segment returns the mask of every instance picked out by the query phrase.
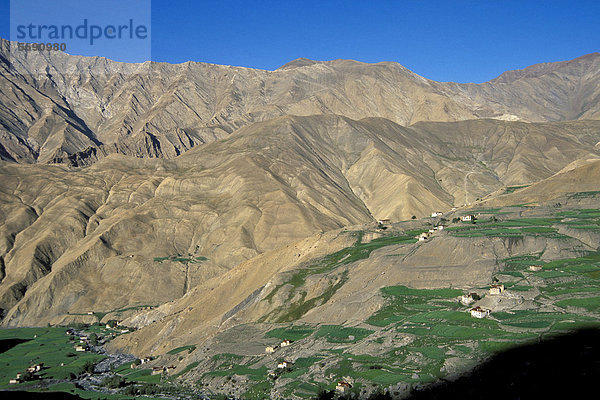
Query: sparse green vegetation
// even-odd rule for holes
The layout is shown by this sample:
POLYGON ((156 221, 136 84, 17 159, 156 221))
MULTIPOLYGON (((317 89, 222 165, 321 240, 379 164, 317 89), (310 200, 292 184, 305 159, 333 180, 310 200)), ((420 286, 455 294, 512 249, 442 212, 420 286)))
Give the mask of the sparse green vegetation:
MULTIPOLYGON (((290 291, 287 301, 290 301, 301 287, 306 283, 306 278, 310 276, 322 274, 330 272, 338 268, 369 257, 371 252, 382 247, 397 244, 417 242, 412 236, 403 235, 397 236, 392 235, 372 240, 368 243, 362 243, 363 231, 355 232, 357 239, 354 245, 324 257, 319 263, 302 269, 293 273, 289 278, 285 284, 294 286, 294 290, 290 291)), ((300 300, 292 303, 283 310, 277 310, 271 315, 266 316, 260 321, 274 320, 274 322, 290 322, 298 319, 311 309, 328 301, 345 282, 347 278, 347 271, 341 271, 336 282, 331 284, 321 295, 310 299, 306 299, 306 293, 302 291, 300 300)), ((262 301, 270 301, 273 297, 284 285, 282 284, 274 288, 262 301)))
POLYGON ((177 354, 179 353, 187 350, 189 354, 190 353, 193 352, 196 348, 196 346, 194 345, 189 345, 185 346, 182 346, 171 350, 166 354, 172 355, 177 354))
POLYGON ((191 263, 200 263, 208 260, 209 259, 203 256, 198 256, 194 257, 190 255, 190 256, 186 257, 180 256, 174 256, 154 257, 153 260, 155 262, 161 262, 169 260, 170 261, 184 263, 184 264, 191 263))
POLYGON ((531 186, 529 185, 523 185, 519 186, 510 186, 505 188, 504 194, 510 194, 516 191, 517 190, 525 188, 531 186))

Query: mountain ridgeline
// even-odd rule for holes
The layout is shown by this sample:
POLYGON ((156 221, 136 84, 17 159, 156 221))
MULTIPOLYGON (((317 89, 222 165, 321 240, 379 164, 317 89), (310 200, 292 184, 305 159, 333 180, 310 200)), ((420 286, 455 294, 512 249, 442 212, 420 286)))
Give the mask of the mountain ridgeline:
POLYGON ((10 42, 1 39, 0 47, 0 157, 5 160, 27 163, 62 163, 74 166, 88 165, 109 154, 116 153, 138 157, 173 158, 196 146, 227 137, 243 127, 286 115, 307 116, 333 114, 356 120, 380 116, 405 127, 421 121, 449 122, 486 118, 539 122, 585 119, 598 119, 600 115, 600 55, 595 53, 570 61, 536 65, 521 71, 510 71, 491 81, 480 84, 443 83, 424 79, 396 63, 388 62, 369 64, 348 60, 322 62, 300 59, 273 71, 191 62, 176 65, 161 63, 126 64, 97 57, 72 56, 58 52, 10 52, 10 42))

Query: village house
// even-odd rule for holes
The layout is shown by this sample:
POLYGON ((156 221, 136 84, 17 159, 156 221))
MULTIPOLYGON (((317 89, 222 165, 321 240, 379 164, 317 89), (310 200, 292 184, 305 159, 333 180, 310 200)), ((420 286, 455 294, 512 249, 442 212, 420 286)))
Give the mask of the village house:
POLYGON ((336 390, 337 391, 341 393, 344 393, 351 388, 352 388, 352 385, 348 382, 344 381, 340 381, 337 383, 336 390))
POLYGON ((424 232, 417 236, 417 237, 419 241, 425 241, 429 238, 430 234, 428 232, 424 232))
POLYGON ((474 302, 475 301, 472 294, 463 294, 461 297, 461 298, 460 302, 465 305, 468 305, 474 302))
POLYGON ((490 294, 495 295, 502 293, 505 289, 504 285, 500 284, 495 284, 490 286, 489 292, 490 294))
POLYGON ((435 233, 435 229, 431 228, 433 229, 429 229, 428 232, 431 234, 435 233))
POLYGON ((469 215, 461 216, 461 221, 464 222, 473 222, 475 220, 475 216, 471 214, 469 215))
POLYGON ((378 220, 378 224, 384 225, 389 224, 391 223, 389 222, 391 222, 389 218, 385 218, 385 219, 378 220))
POLYGON ((152 370, 151 375, 158 375, 163 373, 165 369, 163 368, 165 367, 153 367, 152 370))
POLYGON ((80 352, 85 352, 87 351, 87 347, 81 345, 77 345, 76 347, 75 345, 75 351, 80 352))
POLYGON ((440 231, 443 230, 445 227, 445 225, 439 225, 434 228, 435 229, 440 231))
POLYGON ((142 365, 143 364, 147 363, 151 361, 152 361, 152 357, 147 357, 140 359, 142 365))
POLYGON ((442 212, 438 211, 437 212, 433 212, 431 215, 432 219, 434 217, 442 216, 443 214, 442 212))
POLYGON ((287 339, 285 340, 284 340, 280 343, 280 347, 286 347, 291 345, 292 341, 291 341, 287 339))
POLYGON ((490 310, 486 310, 478 306, 473 308, 470 311, 472 317, 479 318, 481 319, 486 317, 490 314, 490 310))
POLYGON ((270 354, 274 353, 278 347, 279 346, 267 346, 265 349, 265 353, 270 354))
POLYGON ((277 367, 279 369, 283 369, 291 367, 292 363, 287 361, 283 361, 279 363, 278 362, 277 367))
POLYGON ((530 265, 529 268, 530 271, 537 272, 541 270, 542 270, 542 266, 540 265, 530 265))
POLYGON ((17 378, 14 378, 9 380, 9 384, 18 384, 22 382, 21 379, 17 378))

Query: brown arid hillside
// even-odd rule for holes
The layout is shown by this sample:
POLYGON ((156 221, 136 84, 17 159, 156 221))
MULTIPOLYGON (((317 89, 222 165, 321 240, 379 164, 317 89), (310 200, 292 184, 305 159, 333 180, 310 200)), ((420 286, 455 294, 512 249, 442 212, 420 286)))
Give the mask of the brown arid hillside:
POLYGON ((74 169, 61 165, 2 163, 1 256, 0 308, 4 310, 3 325, 29 325, 64 322, 91 309, 106 312, 134 304, 159 304, 182 297, 194 287, 264 253, 276 250, 315 234, 386 218, 396 221, 426 217, 433 211, 469 204, 507 186, 550 181, 583 160, 599 158, 600 122, 580 121, 537 124, 491 120, 466 121, 451 123, 419 123, 407 128, 381 117, 355 121, 343 116, 285 116, 241 128, 233 135, 196 148, 172 160, 138 158, 113 154, 88 167, 74 169))
POLYGON ((428 80, 393 62, 368 64, 350 60, 318 61, 299 59, 273 71, 190 62, 176 65, 161 63, 125 64, 97 57, 82 57, 53 52, 10 52, 10 42, 2 39, 0 45, 0 158, 23 163, 62 163, 75 166, 88 165, 112 153, 154 158, 173 158, 197 146, 227 137, 243 127, 282 116, 339 115, 356 120, 372 117, 382 117, 405 127, 421 121, 447 122, 487 118, 541 122, 599 118, 599 94, 600 55, 595 53, 570 61, 536 65, 521 71, 508 72, 493 80, 482 84, 445 83, 428 80))

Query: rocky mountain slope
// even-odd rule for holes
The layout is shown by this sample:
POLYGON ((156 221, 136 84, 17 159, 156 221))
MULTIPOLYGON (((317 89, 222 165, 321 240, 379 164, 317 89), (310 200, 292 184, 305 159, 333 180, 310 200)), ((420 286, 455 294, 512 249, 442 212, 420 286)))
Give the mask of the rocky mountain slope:
POLYGON ((512 71, 484 84, 463 84, 434 82, 419 76, 396 63, 367 64, 349 60, 322 61, 298 60, 274 71, 268 71, 191 62, 175 65, 160 63, 127 64, 96 57, 78 57, 56 52, 10 52, 10 42, 0 40, 0 158, 19 162, 64 163, 71 165, 87 165, 109 154, 117 153, 141 157, 172 158, 198 145, 226 137, 242 127, 284 115, 312 115, 335 114, 355 119, 382 117, 404 126, 421 121, 456 121, 483 118, 494 118, 535 122, 599 118, 599 93, 600 55, 592 54, 571 61, 533 66, 521 71, 512 71))
POLYGON ((600 158, 600 151, 593 146, 600 140, 600 122, 584 121, 537 124, 488 120, 450 123, 419 123, 407 128, 378 117, 356 121, 341 116, 315 116, 307 117, 281 117, 239 129, 235 135, 191 150, 173 160, 144 159, 113 154, 92 166, 73 170, 60 166, 2 163, 2 193, 0 306, 4 311, 4 325, 27 325, 57 321, 91 309, 105 312, 135 304, 158 304, 178 298, 197 285, 263 253, 277 249, 314 234, 385 218, 399 221, 472 202, 506 186, 527 184, 547 179, 577 160, 600 158))

